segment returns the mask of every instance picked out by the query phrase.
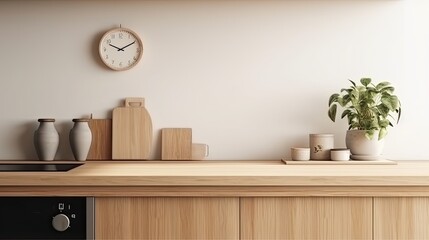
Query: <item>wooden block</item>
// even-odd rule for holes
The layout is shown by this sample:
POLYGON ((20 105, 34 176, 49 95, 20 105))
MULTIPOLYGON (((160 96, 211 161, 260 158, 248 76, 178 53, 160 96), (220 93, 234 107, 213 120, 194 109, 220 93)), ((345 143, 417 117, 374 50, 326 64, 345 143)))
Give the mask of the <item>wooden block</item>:
POLYGON ((112 159, 112 119, 90 119, 88 123, 92 133, 92 141, 90 149, 88 155, 87 160, 107 160, 112 159))
POLYGON ((162 131, 162 153, 161 160, 192 160, 192 128, 163 128, 162 131))

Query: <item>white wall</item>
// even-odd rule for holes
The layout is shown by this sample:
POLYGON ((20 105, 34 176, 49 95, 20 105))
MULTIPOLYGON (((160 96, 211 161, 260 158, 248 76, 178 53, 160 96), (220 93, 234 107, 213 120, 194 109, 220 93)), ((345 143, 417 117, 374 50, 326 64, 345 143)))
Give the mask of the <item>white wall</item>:
POLYGON ((404 109, 401 123, 390 131, 386 142, 385 156, 395 159, 429 159, 429 153, 425 150, 427 129, 425 125, 428 116, 425 98, 429 85, 427 80, 428 36, 426 10, 429 6, 424 0, 265 1, 250 0, 246 1, 129 1, 26 1, 0 1, 0 110, 0 159, 37 159, 31 140, 39 117, 54 117, 61 136, 61 144, 57 159, 73 159, 67 140, 72 118, 88 116, 92 112, 96 118, 110 117, 110 111, 128 96, 146 97, 146 106, 152 117, 156 139, 152 159, 160 158, 159 129, 166 127, 192 127, 194 141, 210 144, 210 159, 279 159, 288 155, 290 146, 307 146, 309 133, 335 133, 337 147, 344 146, 346 122, 331 123, 327 116, 327 100, 331 94, 348 85, 347 78, 373 77, 377 81, 390 80, 396 87, 404 109), (114 72, 103 66, 96 51, 102 33, 120 24, 139 33, 144 42, 144 56, 138 66, 126 72, 114 72))

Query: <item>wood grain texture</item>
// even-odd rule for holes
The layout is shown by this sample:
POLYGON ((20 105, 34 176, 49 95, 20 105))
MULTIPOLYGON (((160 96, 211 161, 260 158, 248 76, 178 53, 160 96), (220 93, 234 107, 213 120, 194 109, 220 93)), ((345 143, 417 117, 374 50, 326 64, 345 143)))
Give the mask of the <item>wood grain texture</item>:
POLYGON ((239 239, 239 198, 123 198, 119 197, 117 198, 96 198, 95 206, 96 230, 96 239, 239 239))
POLYGON ((88 155, 87 160, 105 160, 112 159, 112 119, 90 119, 88 123, 92 133, 92 140, 90 149, 88 155))
POLYGON ((86 196, 113 197, 118 196, 141 197, 147 196, 156 197, 253 197, 335 197, 345 196, 350 197, 397 197, 401 196, 408 197, 419 197, 424 196, 429 197, 429 187, 421 187, 411 186, 399 187, 395 186, 389 187, 352 186, 342 187, 304 186, 286 186, 282 187, 276 186, 237 186, 235 187, 219 186, 134 186, 48 186, 0 186, 0 196, 86 196))
POLYGON ((393 240, 396 239, 400 240, 405 239, 429 239, 429 230, 428 226, 429 222, 429 197, 393 197, 391 198, 374 198, 374 239, 380 239, 378 240, 389 239, 393 240))
POLYGON ((152 123, 149 113, 144 107, 137 107, 130 106, 126 107, 118 107, 113 110, 112 129, 112 159, 119 160, 125 160, 134 159, 141 160, 148 159, 151 151, 153 134, 152 123))
POLYGON ((383 187, 429 187, 429 161, 398 161, 398 165, 317 165, 313 166, 291 165, 285 165, 280 160, 274 161, 237 161, 207 160, 205 161, 87 161, 81 166, 66 172, 1 172, 0 177, 0 186, 117 186, 258 186, 281 186, 358 187, 374 186, 383 187))
POLYGON ((244 239, 338 239, 372 239, 372 198, 344 198, 340 197, 336 198, 329 197, 323 198, 318 197, 306 198, 286 197, 288 198, 241 198, 241 238, 244 239))
POLYGON ((161 160, 192 160, 192 128, 162 128, 162 147, 161 160))

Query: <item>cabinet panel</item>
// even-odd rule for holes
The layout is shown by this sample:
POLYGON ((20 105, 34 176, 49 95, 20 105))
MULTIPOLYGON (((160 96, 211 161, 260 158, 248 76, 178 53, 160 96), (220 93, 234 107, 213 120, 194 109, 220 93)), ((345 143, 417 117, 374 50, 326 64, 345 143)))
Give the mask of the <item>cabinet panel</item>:
POLYGON ((374 239, 429 239, 429 230, 428 226, 429 220, 429 197, 392 197, 390 198, 374 198, 374 239))
POLYGON ((241 237, 244 239, 372 239, 372 198, 334 197, 259 197, 257 198, 241 198, 241 237))
POLYGON ((96 198, 96 238, 101 239, 239 239, 239 198, 196 198, 192 197, 186 198, 138 197, 134 198, 128 197, 112 198, 96 198))

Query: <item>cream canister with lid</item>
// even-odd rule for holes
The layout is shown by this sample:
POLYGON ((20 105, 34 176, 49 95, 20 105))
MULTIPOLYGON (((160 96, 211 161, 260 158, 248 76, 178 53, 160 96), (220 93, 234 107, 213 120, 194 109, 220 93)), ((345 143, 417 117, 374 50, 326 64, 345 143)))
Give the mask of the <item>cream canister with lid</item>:
POLYGON ((310 139, 310 159, 313 160, 330 160, 330 150, 334 148, 334 135, 332 134, 311 134, 309 135, 310 139))

